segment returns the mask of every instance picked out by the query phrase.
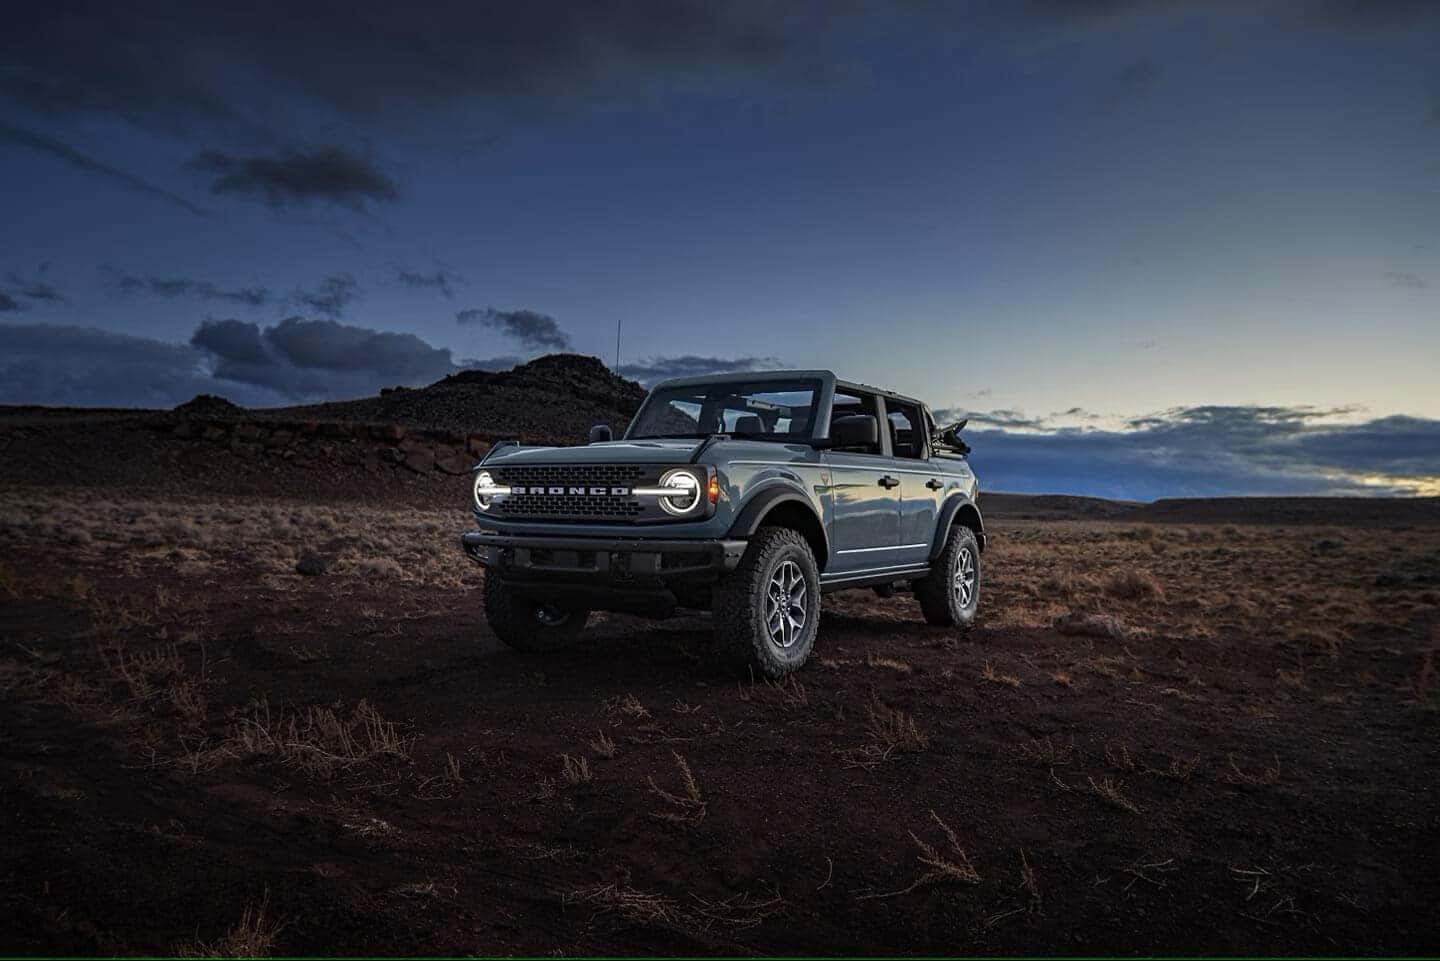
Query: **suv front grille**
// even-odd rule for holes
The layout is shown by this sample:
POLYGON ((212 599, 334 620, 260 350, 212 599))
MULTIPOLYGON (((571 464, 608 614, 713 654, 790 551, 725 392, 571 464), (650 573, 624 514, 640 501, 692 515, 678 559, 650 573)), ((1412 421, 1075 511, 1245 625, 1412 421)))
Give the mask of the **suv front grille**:
POLYGON ((564 487, 567 493, 511 494, 495 501, 492 512, 499 516, 561 519, 614 518, 635 518, 645 510, 640 499, 624 496, 568 493, 570 487, 634 487, 652 470, 642 465, 578 465, 574 466, 516 466, 493 469, 492 474, 498 484, 512 487, 523 486, 564 487))

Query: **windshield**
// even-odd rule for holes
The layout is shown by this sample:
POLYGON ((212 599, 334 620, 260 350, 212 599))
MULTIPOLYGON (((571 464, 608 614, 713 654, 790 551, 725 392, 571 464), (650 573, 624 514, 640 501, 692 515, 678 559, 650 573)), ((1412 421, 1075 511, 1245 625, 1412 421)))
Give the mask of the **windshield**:
POLYGON ((626 436, 630 439, 675 437, 700 438, 716 433, 770 440, 791 441, 808 440, 819 390, 818 381, 795 381, 727 382, 660 388, 653 392, 626 436))

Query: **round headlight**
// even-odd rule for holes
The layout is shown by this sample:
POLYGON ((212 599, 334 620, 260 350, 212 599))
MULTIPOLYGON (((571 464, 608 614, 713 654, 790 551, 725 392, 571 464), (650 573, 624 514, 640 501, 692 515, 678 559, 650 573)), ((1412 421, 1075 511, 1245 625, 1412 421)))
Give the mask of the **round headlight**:
POLYGON ((676 515, 690 513, 700 502, 701 483, 693 472, 678 469, 667 472, 660 478, 660 487, 671 489, 674 493, 666 493, 659 498, 659 503, 664 511, 676 515))
POLYGON ((491 507, 492 497, 491 492, 495 486, 493 479, 489 472, 481 471, 476 474, 474 485, 474 500, 477 507, 481 510, 487 510, 491 507))

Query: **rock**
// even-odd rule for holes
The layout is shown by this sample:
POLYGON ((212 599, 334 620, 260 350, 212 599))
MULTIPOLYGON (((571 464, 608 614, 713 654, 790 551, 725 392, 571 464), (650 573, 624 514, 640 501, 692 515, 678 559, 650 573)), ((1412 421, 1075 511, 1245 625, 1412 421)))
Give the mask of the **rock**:
POLYGON ((175 407, 175 413, 193 416, 212 417, 234 416, 245 413, 245 409, 221 397, 209 394, 199 394, 189 401, 175 407))
POLYGON ((433 452, 427 448, 416 448, 404 453, 403 465, 408 469, 418 474, 429 473, 435 466, 435 458, 433 452))
POLYGON ((1085 636, 1119 639, 1129 636, 1129 631, 1123 621, 1111 615, 1086 613, 1077 611, 1072 611, 1055 618, 1051 625, 1057 632, 1064 635, 1085 636))
POLYGON ((220 426, 212 425, 205 428, 202 434, 203 439, 210 442, 217 442, 226 438, 226 431, 220 426))
POLYGON ((200 428, 193 421, 185 421, 176 425, 171 432, 173 437, 183 440, 193 439, 200 432, 200 428))
POLYGON ((297 573, 307 576, 320 576, 326 574, 331 564, 330 559, 319 554, 311 552, 307 552, 300 557, 295 567, 297 573))
POLYGON ((380 452, 374 448, 365 453, 363 464, 365 470, 370 473, 374 473, 378 472, 380 465, 380 452))
POLYGON ((469 472, 473 464, 472 459, 463 454, 454 453, 436 460, 436 467, 444 473, 454 475, 464 475, 469 472))
POLYGON ((406 431, 404 427, 396 424, 379 424, 371 426, 371 434, 374 439, 388 442, 394 444, 399 442, 405 437, 406 431))
POLYGON ((281 429, 273 431, 264 442, 265 446, 273 449, 286 447, 295 437, 290 431, 281 429))
POLYGON ((350 436, 353 432, 352 425, 341 422, 321 422, 317 427, 318 436, 334 439, 341 439, 350 436))
POLYGON ((262 437, 264 432, 257 424, 251 423, 242 423, 235 428, 235 436, 243 441, 250 442, 258 440, 262 437))
POLYGON ((482 457, 489 451, 491 444, 487 439, 480 435, 472 434, 467 439, 466 444, 466 448, 468 452, 477 458, 482 457))

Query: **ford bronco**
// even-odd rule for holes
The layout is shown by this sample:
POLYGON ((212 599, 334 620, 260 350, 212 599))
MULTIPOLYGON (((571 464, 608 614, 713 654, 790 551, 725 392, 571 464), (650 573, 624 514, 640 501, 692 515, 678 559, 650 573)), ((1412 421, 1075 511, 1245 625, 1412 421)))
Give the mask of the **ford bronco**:
POLYGON ((487 569, 483 592, 486 617, 496 637, 514 649, 531 653, 558 649, 578 641, 592 610, 664 616, 679 607, 713 610, 719 652, 736 667, 772 679, 803 665, 815 641, 823 592, 867 587, 884 596, 910 588, 929 624, 969 629, 976 617, 986 536, 977 503, 979 489, 956 425, 939 431, 925 404, 890 392, 838 380, 830 371, 779 371, 672 379, 653 388, 619 441, 598 424, 584 447, 535 447, 502 440, 473 468, 473 512, 477 528, 462 535, 463 550, 487 569))

